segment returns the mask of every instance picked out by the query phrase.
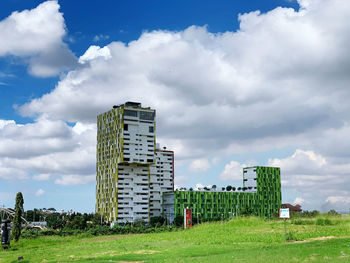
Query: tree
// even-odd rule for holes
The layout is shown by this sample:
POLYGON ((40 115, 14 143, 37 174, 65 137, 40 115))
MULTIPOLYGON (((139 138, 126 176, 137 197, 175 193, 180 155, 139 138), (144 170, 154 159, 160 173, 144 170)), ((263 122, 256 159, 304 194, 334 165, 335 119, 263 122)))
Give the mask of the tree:
POLYGON ((84 220, 83 216, 79 215, 74 215, 73 219, 71 221, 67 222, 66 227, 68 229, 86 229, 87 225, 86 221, 84 220))
POLYGON ((21 192, 18 192, 16 198, 15 210, 15 214, 13 220, 13 224, 12 235, 16 243, 19 240, 21 233, 22 216, 23 210, 23 202, 24 204, 23 196, 21 192))
POLYGON ((236 191, 236 187, 232 187, 232 191, 236 191))
POLYGON ((46 219, 47 225, 49 227, 51 227, 55 229, 62 228, 63 228, 65 223, 62 219, 61 215, 58 213, 52 213, 48 215, 46 219))
POLYGON ((232 190, 232 186, 228 185, 226 188, 226 191, 231 191, 232 190))
POLYGON ((339 214, 336 210, 332 209, 330 210, 329 210, 327 214, 330 215, 339 215, 339 214))
POLYGON ((212 185, 212 189, 216 190, 217 186, 216 185, 212 185))

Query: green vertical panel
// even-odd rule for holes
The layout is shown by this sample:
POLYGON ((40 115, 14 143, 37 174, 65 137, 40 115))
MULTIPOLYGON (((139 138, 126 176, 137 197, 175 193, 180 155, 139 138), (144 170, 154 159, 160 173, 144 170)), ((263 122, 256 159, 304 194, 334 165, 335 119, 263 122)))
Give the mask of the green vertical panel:
POLYGON ((238 214, 240 215, 245 211, 258 216, 271 218, 278 210, 281 206, 281 184, 280 169, 275 167, 264 167, 256 166, 257 176, 257 193, 233 192, 208 192, 196 191, 192 192, 188 191, 175 191, 175 216, 179 215, 183 216, 183 209, 187 207, 191 207, 193 212, 193 216, 196 217, 198 212, 203 220, 207 220, 213 218, 220 219, 222 213, 225 219, 231 214, 229 212, 236 213, 236 204, 238 207, 238 214))

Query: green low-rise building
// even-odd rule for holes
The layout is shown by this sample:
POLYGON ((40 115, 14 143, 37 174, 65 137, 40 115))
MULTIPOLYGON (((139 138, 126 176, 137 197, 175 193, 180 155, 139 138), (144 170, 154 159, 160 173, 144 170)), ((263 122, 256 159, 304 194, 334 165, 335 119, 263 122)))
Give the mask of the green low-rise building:
POLYGON ((222 219, 248 214, 252 214, 258 216, 270 218, 281 209, 281 187, 280 168, 276 167, 270 167, 257 166, 253 167, 248 167, 243 169, 243 187, 239 187, 240 191, 218 191, 213 189, 205 191, 176 191, 163 193, 163 203, 162 208, 163 216, 171 222, 178 216, 183 216, 184 209, 188 208, 192 210, 192 217, 202 221, 222 219))

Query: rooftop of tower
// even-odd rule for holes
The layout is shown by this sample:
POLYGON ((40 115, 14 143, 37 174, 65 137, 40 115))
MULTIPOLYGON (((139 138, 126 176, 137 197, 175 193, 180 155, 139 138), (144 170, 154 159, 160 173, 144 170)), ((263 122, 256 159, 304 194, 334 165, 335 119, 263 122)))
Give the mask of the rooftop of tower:
POLYGON ((125 104, 115 105, 114 104, 113 108, 118 108, 116 107, 125 106, 130 107, 141 108, 141 104, 140 102, 136 102, 129 101, 127 102, 123 103, 125 104))

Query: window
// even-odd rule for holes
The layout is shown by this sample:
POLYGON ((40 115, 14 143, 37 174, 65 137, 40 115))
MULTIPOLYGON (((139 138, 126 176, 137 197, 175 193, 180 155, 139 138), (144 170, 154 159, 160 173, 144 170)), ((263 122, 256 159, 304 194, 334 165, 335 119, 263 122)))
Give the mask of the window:
POLYGON ((128 131, 128 124, 124 124, 124 131, 128 131))
POLYGON ((155 116, 154 112, 148 112, 140 111, 140 119, 147 120, 152 120, 153 122, 154 118, 154 114, 155 116))
POLYGON ((137 111, 129 110, 124 110, 124 115, 127 116, 137 117, 137 111))
POLYGON ((149 127, 149 132, 152 133, 154 132, 154 127, 152 126, 149 127))

